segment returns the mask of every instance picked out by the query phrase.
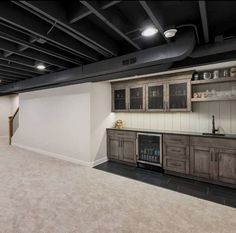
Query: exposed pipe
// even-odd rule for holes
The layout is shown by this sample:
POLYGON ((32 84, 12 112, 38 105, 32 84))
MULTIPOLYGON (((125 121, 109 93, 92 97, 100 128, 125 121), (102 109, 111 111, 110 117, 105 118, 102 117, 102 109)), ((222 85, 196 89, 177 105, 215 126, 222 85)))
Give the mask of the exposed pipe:
POLYGON ((135 73, 138 69, 147 69, 151 67, 162 67, 168 64, 185 59, 190 55, 195 47, 195 37, 194 32, 191 28, 190 30, 180 31, 176 37, 175 41, 170 43, 147 49, 122 56, 109 59, 75 68, 42 76, 29 79, 23 81, 0 87, 0 94, 16 92, 23 90, 55 85, 62 85, 62 83, 78 83, 95 81, 109 80, 113 79, 120 75, 122 77, 127 77, 128 73, 131 72, 135 73))
POLYGON ((209 44, 201 46, 195 49, 191 55, 190 56, 190 57, 195 58, 201 57, 218 54, 221 53, 233 51, 236 51, 236 38, 232 39, 229 39, 221 42, 217 42, 213 44, 209 44))
POLYGON ((197 44, 200 44, 200 42, 198 30, 196 25, 194 24, 183 24, 176 27, 176 28, 191 27, 194 29, 197 40, 197 44))

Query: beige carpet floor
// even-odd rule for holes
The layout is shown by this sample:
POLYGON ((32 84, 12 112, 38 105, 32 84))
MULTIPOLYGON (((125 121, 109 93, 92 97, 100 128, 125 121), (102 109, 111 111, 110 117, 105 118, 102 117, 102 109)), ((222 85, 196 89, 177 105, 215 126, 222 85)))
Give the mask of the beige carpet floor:
POLYGON ((1 142, 0 149, 0 233, 86 233, 90 232, 99 233, 149 233, 153 232, 158 233, 236 233, 236 209, 206 201, 168 190, 90 168, 80 166, 47 157, 42 155, 17 148, 8 146, 1 142))

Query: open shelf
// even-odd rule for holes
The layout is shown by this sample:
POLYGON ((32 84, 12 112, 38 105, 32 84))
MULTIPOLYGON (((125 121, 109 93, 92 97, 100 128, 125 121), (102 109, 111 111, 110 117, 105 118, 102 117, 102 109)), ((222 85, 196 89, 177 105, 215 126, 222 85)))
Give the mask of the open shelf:
POLYGON ((211 97, 207 98, 209 97, 205 98, 193 98, 192 97, 191 102, 204 102, 219 101, 231 101, 236 100, 236 96, 232 96, 230 97, 211 97))
POLYGON ((201 80, 191 81, 191 84, 194 85, 210 84, 218 83, 231 82, 236 82, 236 77, 224 77, 220 78, 220 77, 217 79, 201 80))

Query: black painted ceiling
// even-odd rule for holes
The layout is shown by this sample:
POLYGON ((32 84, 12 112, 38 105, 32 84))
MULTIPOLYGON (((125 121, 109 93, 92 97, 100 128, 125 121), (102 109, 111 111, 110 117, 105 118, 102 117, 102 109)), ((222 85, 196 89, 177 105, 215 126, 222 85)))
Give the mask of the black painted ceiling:
POLYGON ((98 61, 167 43, 170 43, 163 35, 164 31, 169 28, 190 27, 195 27, 199 40, 199 45, 207 44, 228 37, 234 37, 236 34, 236 2, 232 1, 84 1, 73 0, 69 1, 0 1, 0 78, 2 81, 1 85, 4 85, 26 79, 91 63, 98 61), (141 32, 144 27, 150 24, 154 24, 159 30, 158 34, 150 38, 145 38, 141 37, 141 32), (45 71, 38 71, 35 67, 36 62, 43 62, 47 67, 45 71))

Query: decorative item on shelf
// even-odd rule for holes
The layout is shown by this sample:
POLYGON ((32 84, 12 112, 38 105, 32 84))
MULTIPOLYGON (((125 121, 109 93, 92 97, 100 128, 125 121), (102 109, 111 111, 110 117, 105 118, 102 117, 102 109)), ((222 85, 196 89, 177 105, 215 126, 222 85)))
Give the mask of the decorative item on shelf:
POLYGON ((212 78, 212 76, 210 72, 204 72, 203 74, 203 78, 206 80, 208 80, 212 78))
POLYGON ((230 77, 236 77, 236 67, 232 67, 230 70, 230 77))
POLYGON ((213 75, 213 79, 218 79, 219 77, 219 70, 214 70, 213 75))
POLYGON ((115 127, 114 128, 120 129, 124 128, 123 121, 119 119, 119 121, 118 119, 115 123, 115 127))
POLYGON ((229 70, 228 69, 224 69, 223 72, 223 77, 228 77, 229 75, 229 70))
POLYGON ((198 73, 196 72, 193 73, 193 78, 191 78, 195 81, 199 80, 199 76, 200 77, 198 73))

